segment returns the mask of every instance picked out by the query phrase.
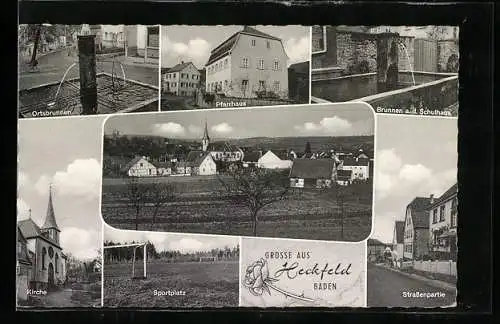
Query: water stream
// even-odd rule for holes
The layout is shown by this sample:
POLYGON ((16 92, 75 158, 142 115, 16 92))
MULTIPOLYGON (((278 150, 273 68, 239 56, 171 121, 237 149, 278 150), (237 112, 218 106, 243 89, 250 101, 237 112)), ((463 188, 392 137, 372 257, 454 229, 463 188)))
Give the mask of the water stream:
POLYGON ((54 98, 54 101, 48 104, 49 107, 51 107, 55 105, 56 101, 62 85, 67 75, 72 68, 78 64, 76 63, 72 63, 74 64, 71 64, 64 74, 62 79, 59 85, 54 98))
POLYGON ((400 42, 399 45, 402 46, 405 52, 407 57, 408 63, 409 64, 412 76, 413 85, 415 86, 416 84, 415 80, 414 73, 410 58, 408 51, 406 47, 403 43, 400 42))

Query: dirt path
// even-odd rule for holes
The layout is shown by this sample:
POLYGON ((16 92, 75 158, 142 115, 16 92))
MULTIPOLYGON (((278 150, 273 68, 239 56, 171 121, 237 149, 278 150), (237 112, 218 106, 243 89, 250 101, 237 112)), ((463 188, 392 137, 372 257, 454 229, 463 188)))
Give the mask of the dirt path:
MULTIPOLYGON (((96 300, 80 300, 80 298, 76 299, 72 298, 74 292, 71 288, 66 288, 61 290, 50 292, 45 296, 38 298, 43 305, 43 307, 52 307, 56 308, 63 307, 65 308, 70 307, 92 307, 92 305, 99 303, 100 305, 100 299, 96 300)), ((86 292, 82 292, 83 295, 86 292)))

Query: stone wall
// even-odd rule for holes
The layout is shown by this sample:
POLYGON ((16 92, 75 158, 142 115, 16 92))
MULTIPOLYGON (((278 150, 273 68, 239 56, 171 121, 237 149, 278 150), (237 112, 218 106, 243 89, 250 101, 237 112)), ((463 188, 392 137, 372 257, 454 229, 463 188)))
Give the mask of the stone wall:
POLYGON ((438 72, 458 72, 458 63, 454 69, 452 64, 448 65, 449 60, 451 64, 451 62, 450 57, 454 56, 457 60, 459 56, 459 50, 458 41, 454 40, 442 40, 437 42, 437 48, 438 56, 437 54, 438 65, 437 63, 438 68, 438 72))
POLYGON ((377 46, 376 42, 377 36, 373 34, 341 32, 337 32, 337 65, 343 69, 345 74, 352 74, 376 72, 377 64, 377 46))

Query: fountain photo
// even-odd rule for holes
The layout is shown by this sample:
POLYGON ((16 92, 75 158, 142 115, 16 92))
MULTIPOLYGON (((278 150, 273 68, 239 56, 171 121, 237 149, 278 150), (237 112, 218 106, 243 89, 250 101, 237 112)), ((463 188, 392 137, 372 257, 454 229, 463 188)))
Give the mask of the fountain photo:
POLYGON ((310 27, 289 25, 288 26, 179 26, 161 26, 161 107, 162 111, 278 105, 309 103, 310 45, 310 27))
POLYGON ((312 38, 311 103, 362 101, 371 104, 377 113, 408 114, 456 117, 458 113, 458 72, 459 60, 458 27, 454 26, 312 26, 312 38))
POLYGON ((19 118, 31 118, 88 115, 155 111, 159 111, 159 26, 131 25, 66 25, 36 24, 34 25, 20 25, 18 29, 19 91, 18 105, 19 118))
POLYGON ((367 238, 372 228, 372 211, 374 148, 374 113, 370 106, 364 103, 281 106, 241 109, 198 110, 149 114, 109 116, 104 125, 101 215, 107 224, 119 229, 211 234, 345 241, 361 241, 367 238))

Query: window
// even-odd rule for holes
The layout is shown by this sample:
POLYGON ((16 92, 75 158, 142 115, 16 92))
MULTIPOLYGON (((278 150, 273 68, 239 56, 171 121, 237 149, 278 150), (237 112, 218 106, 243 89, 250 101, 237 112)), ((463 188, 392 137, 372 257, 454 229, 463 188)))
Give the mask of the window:
POLYGON ((273 69, 274 71, 278 71, 279 69, 279 62, 278 60, 274 60, 273 65, 273 69))
POLYGON ((158 48, 159 46, 159 27, 157 26, 153 26, 155 27, 148 27, 147 32, 148 37, 147 38, 147 46, 150 47, 158 48))
POLYGON ((248 87, 248 80, 242 80, 242 88, 245 89, 248 87))
POLYGON ((270 48, 270 41, 266 41, 266 45, 269 50, 270 48))
POLYGON ((312 29, 312 53, 321 53, 326 52, 326 26, 313 26, 312 29))
POLYGON ((441 205, 443 206, 440 206, 440 210, 439 221, 441 222, 445 220, 445 205, 441 205))
POLYGON ((58 254, 56 254, 55 259, 55 273, 58 273, 58 264, 59 258, 58 254))
POLYGON ((244 58, 242 59, 242 63, 241 67, 246 68, 250 67, 249 66, 249 60, 248 58, 244 58))
POLYGON ((43 247, 42 250, 42 269, 45 270, 46 268, 46 259, 47 251, 45 247, 43 247))
POLYGON ((280 91, 280 83, 279 81, 275 81, 273 85, 273 91, 278 92, 280 91))
POLYGON ((226 89, 228 84, 228 82, 226 79, 224 82, 224 89, 226 89))
POLYGON ((227 57, 224 61, 224 67, 227 68, 228 66, 228 59, 227 57))
POLYGON ((256 40, 254 39, 251 40, 251 45, 254 46, 256 46, 256 40))
POLYGON ((433 210, 433 221, 432 219, 433 224, 437 223, 437 212, 438 212, 437 208, 433 210))
POLYGON ((261 91, 265 90, 265 81, 261 80, 259 82, 259 91, 261 91))
POLYGON ((458 212, 457 207, 457 202, 458 202, 456 197, 452 200, 451 213, 451 222, 450 226, 452 227, 456 227, 457 225, 457 216, 458 212))
POLYGON ((263 70, 264 68, 264 59, 259 59, 258 64, 258 69, 259 69, 263 70))

